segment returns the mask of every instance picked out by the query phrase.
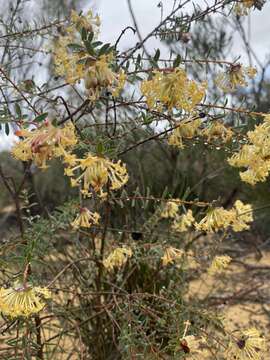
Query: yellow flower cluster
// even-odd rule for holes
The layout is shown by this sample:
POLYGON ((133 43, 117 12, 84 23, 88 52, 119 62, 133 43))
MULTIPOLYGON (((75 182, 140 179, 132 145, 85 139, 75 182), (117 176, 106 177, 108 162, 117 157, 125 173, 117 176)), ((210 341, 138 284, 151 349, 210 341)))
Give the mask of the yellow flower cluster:
POLYGON ((13 156, 18 160, 27 161, 31 160, 39 167, 44 169, 47 168, 47 161, 53 158, 64 156, 66 155, 66 150, 74 146, 77 141, 74 125, 70 122, 66 124, 63 128, 53 126, 50 122, 45 122, 40 127, 33 130, 27 130, 23 129, 16 132, 16 135, 21 137, 24 139, 19 141, 13 146, 12 151, 13 156))
POLYGON ((181 259, 184 254, 184 251, 176 248, 174 248, 170 246, 165 249, 164 254, 161 259, 162 260, 162 264, 163 266, 167 266, 169 264, 174 262, 175 260, 180 259, 181 259))
POLYGON ((51 297, 50 291, 46 288, 34 287, 29 284, 24 285, 16 282, 13 287, 0 289, 0 311, 9 316, 13 317, 17 317, 22 316, 27 317, 40 311, 44 308, 45 304, 43 299, 47 299, 51 297))
POLYGON ((240 86, 244 86, 244 87, 248 85, 247 79, 251 79, 255 77, 257 73, 256 69, 252 67, 245 67, 241 65, 243 64, 238 63, 230 65, 226 72, 219 73, 216 78, 215 82, 218 87, 225 92, 231 92, 236 90, 236 87, 240 86))
POLYGON ((260 11, 266 1, 267 0, 238 0, 234 7, 234 11, 236 15, 240 16, 244 16, 249 14, 250 9, 253 7, 258 8, 260 11))
POLYGON ((270 168, 270 138, 269 134, 270 128, 270 116, 266 115, 263 123, 255 127, 254 131, 248 131, 247 136, 250 143, 243 145, 239 152, 233 155, 228 161, 231 166, 238 167, 242 167, 247 169, 246 171, 240 172, 240 176, 243 181, 253 185, 259 182, 264 182, 269 174, 270 168))
POLYGON ((168 201, 164 207, 161 213, 161 218, 170 218, 174 219, 174 221, 172 227, 173 230, 179 232, 184 232, 188 230, 192 225, 195 221, 194 216, 193 218, 192 210, 189 209, 186 213, 180 215, 178 211, 179 211, 179 205, 181 202, 181 200, 176 200, 172 201, 168 201))
POLYGON ((86 16, 80 15, 75 11, 73 10, 72 9, 70 18, 71 22, 71 28, 75 27, 79 31, 83 28, 97 35, 99 32, 100 25, 101 25, 99 16, 98 15, 94 16, 92 11, 90 9, 87 13, 86 16))
POLYGON ((90 196, 91 192, 91 188, 103 195, 103 189, 108 183, 111 190, 116 190, 125 185, 128 180, 128 176, 126 168, 123 164, 119 161, 115 163, 108 159, 101 157, 93 155, 89 153, 84 159, 76 159, 76 166, 72 167, 67 167, 65 170, 65 174, 71 178, 71 182, 72 186, 81 186, 81 193, 85 196, 90 196), (75 172, 80 169, 81 173, 77 178, 75 172))
POLYGON ((225 143, 231 140, 231 139, 233 135, 233 131, 228 127, 227 127, 222 123, 218 121, 215 121, 201 131, 201 135, 207 137, 207 141, 217 140, 221 140, 220 139, 225 143))
POLYGON ((75 219, 71 224, 71 225, 74 229, 78 229, 81 227, 86 228, 90 228, 92 224, 98 224, 100 217, 100 216, 98 213, 94 212, 94 213, 84 207, 80 209, 80 212, 75 219))
POLYGON ((61 77, 65 77, 66 82, 70 84, 74 84, 81 79, 84 75, 84 64, 79 62, 84 55, 85 54, 72 52, 68 49, 68 44, 72 43, 73 39, 71 35, 66 35, 68 36, 62 37, 56 43, 54 51, 54 55, 55 73, 61 77))
POLYGON ((189 118, 184 121, 180 122, 178 126, 173 131, 171 135, 168 140, 168 144, 183 149, 185 146, 183 140, 186 139, 191 139, 197 136, 201 136, 206 137, 208 142, 213 141, 220 140, 225 143, 231 140, 233 135, 233 131, 228 127, 227 127, 222 123, 218 121, 213 122, 208 126, 203 129, 199 129, 202 124, 202 119, 197 119, 193 120, 189 118))
POLYGON ((117 248, 113 250, 103 262, 104 267, 109 271, 111 271, 115 268, 119 268, 124 265, 127 262, 128 258, 132 256, 132 251, 131 249, 126 247, 121 247, 123 248, 117 248))
POLYGON ((253 215, 252 206, 249 204, 243 204, 240 200, 236 200, 234 206, 234 208, 236 215, 231 225, 234 231, 237 232, 245 230, 247 230, 251 227, 249 225, 253 220, 253 215))
POLYGON ((208 274, 212 276, 218 274, 220 274, 227 268, 231 261, 231 257, 226 255, 222 255, 224 256, 215 256, 208 270, 208 274))
POLYGON ((83 50, 78 52, 74 52, 69 46, 69 44, 73 44, 77 42, 80 35, 79 32, 83 28, 97 35, 100 25, 100 21, 98 16, 93 16, 93 14, 90 10, 86 16, 79 15, 74 11, 72 11, 70 25, 65 29, 66 33, 64 36, 60 36, 54 47, 54 57, 55 71, 57 75, 62 76, 66 78, 67 83, 71 84, 75 83, 84 77, 84 71, 85 71, 83 63, 79 61, 88 54, 83 50))
POLYGON ((178 203, 175 201, 168 201, 163 209, 161 213, 161 217, 164 218, 174 218, 178 212, 178 203))
POLYGON ((84 76, 84 80, 85 88, 88 90, 90 99, 93 100, 97 99, 100 96, 102 89, 106 89, 112 92, 112 96, 117 96, 124 86, 125 85, 126 77, 125 73, 121 70, 118 74, 111 70, 110 65, 113 59, 112 53, 109 55, 103 55, 86 68, 84 76))
POLYGON ((179 210, 178 206, 181 202, 181 200, 168 201, 161 213, 161 217, 174 219, 172 226, 172 230, 179 232, 185 232, 192 226, 194 226, 196 230, 212 233, 220 230, 224 230, 230 227, 236 232, 238 232, 249 229, 250 225, 249 225, 253 220, 253 214, 251 204, 244 204, 239 200, 236 201, 231 209, 227 210, 221 207, 211 207, 206 213, 199 223, 196 222, 191 209, 189 209, 185 214, 179 214, 178 211, 179 210))
POLYGON ((87 31, 92 32, 97 36, 99 30, 100 22, 98 15, 94 17, 91 11, 85 16, 79 15, 73 11, 71 15, 71 24, 66 30, 67 34, 60 37, 55 46, 54 55, 55 70, 57 75, 65 77, 67 83, 74 84, 83 79, 85 87, 89 94, 90 99, 93 100, 99 98, 102 90, 106 89, 112 92, 113 96, 117 96, 125 84, 126 78, 124 71, 117 73, 111 69, 111 65, 114 61, 114 57, 112 53, 106 55, 96 56, 89 55, 83 43, 80 39, 81 34, 80 33, 82 28, 86 29, 87 31), (74 51, 71 46, 75 44, 79 46, 79 50, 74 51))
POLYGON ((261 336, 259 332, 256 328, 250 328, 252 329, 243 330, 238 338, 234 336, 232 338, 228 348, 226 359, 231 360, 261 360, 266 359, 265 357, 266 345, 264 337, 261 336))
POLYGON ((186 214, 178 215, 176 216, 172 225, 172 229, 177 232, 184 232, 188 230, 195 222, 195 220, 192 213, 192 210, 189 209, 186 214))
POLYGON ((224 230, 230 227, 235 231, 238 232, 249 229, 249 223, 253 221, 252 207, 248 203, 247 205, 243 204, 240 200, 237 200, 234 205, 232 209, 228 210, 221 207, 213 208, 209 209, 204 218, 200 222, 195 224, 196 229, 200 231, 210 232, 208 233, 216 232, 220 230, 224 230))
POLYGON ((199 128, 201 124, 201 119, 191 120, 192 119, 188 119, 185 121, 181 122, 177 128, 173 130, 172 135, 169 137, 168 142, 169 145, 175 146, 180 148, 183 149, 184 147, 183 139, 190 139, 197 135, 198 135, 199 128))
POLYGON ((143 81, 141 87, 142 94, 145 96, 148 107, 152 109, 162 110, 162 106, 166 106, 170 111, 174 108, 178 109, 182 109, 187 112, 191 112, 195 107, 203 98, 205 94, 206 84, 199 84, 192 80, 188 79, 187 75, 184 69, 176 68, 169 72, 155 71, 152 79, 143 81))

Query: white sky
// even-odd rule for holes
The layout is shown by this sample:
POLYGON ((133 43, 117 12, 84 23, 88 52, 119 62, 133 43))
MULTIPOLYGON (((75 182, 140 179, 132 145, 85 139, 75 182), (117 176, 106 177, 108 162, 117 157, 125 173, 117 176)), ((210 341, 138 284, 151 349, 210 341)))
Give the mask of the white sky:
MULTIPOLYGON (((95 0, 97 11, 101 17, 102 22, 101 35, 102 40, 114 43, 121 32, 126 26, 133 25, 129 12, 127 4, 127 0, 95 0)), ((270 55, 270 21, 269 17, 270 9, 270 2, 268 2, 261 11, 256 10, 251 12, 250 16, 246 18, 246 25, 250 22, 250 35, 251 46, 261 60, 264 61, 267 54, 270 55)), ((157 6, 160 0, 132 0, 132 5, 138 24, 142 36, 147 35, 160 21, 160 10, 157 6)), ((128 31, 121 41, 119 49, 124 50, 135 44, 138 40, 137 36, 128 31)), ((234 44, 232 57, 237 56, 243 52, 243 44, 237 35, 234 40, 234 44)), ((164 15, 168 14, 172 7, 174 0, 163 0, 164 15)), ((146 43, 149 50, 160 46, 159 41, 152 38, 146 43)), ((193 1, 201 4, 205 7, 204 1, 193 1)), ((213 1, 209 0, 209 4, 213 4, 213 1)))

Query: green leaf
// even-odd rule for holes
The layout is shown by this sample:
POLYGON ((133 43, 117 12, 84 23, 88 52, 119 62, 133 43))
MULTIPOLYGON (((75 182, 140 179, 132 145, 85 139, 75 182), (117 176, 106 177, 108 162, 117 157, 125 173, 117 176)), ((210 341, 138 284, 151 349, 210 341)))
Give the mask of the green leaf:
POLYGON ((33 120, 36 122, 41 122, 46 119, 46 118, 48 114, 49 113, 44 113, 38 116, 33 120))
POLYGON ((130 61, 128 60, 125 67, 127 72, 127 70, 128 70, 130 65, 130 61))
POLYGON ((160 56, 160 51, 161 50, 157 49, 153 59, 154 59, 155 63, 156 62, 159 60, 160 56))
POLYGON ((84 50, 83 46, 82 46, 79 44, 73 43, 71 43, 67 45, 68 47, 75 51, 82 51, 84 50))
POLYGON ((96 42, 92 42, 92 47, 95 48, 103 44, 101 41, 94 41, 96 42))
POLYGON ((52 125, 55 126, 57 126, 57 119, 53 119, 52 121, 52 125))
POLYGON ((178 55, 177 56, 173 62, 173 67, 175 68, 179 66, 181 62, 181 57, 182 56, 178 55))
POLYGON ((84 42, 87 38, 87 30, 83 27, 81 31, 81 37, 84 42))
POLYGON ((5 125, 5 132, 7 136, 9 135, 10 131, 9 125, 7 122, 5 125))
POLYGON ((88 35, 87 40, 90 44, 91 43, 94 37, 94 33, 92 32, 91 31, 88 35))
POLYGON ((90 41, 88 40, 84 42, 86 48, 88 53, 93 56, 95 55, 95 52, 93 47, 92 46, 90 41))
POLYGON ((18 117, 21 117, 21 110, 20 106, 16 103, 15 104, 15 110, 18 117))
POLYGON ((101 142, 97 144, 96 149, 97 154, 102 155, 104 152, 104 147, 102 143, 101 142))
POLYGON ((100 56, 108 52, 107 50, 109 49, 111 45, 109 44, 111 43, 107 43, 105 44, 100 48, 99 52, 99 56, 100 56))

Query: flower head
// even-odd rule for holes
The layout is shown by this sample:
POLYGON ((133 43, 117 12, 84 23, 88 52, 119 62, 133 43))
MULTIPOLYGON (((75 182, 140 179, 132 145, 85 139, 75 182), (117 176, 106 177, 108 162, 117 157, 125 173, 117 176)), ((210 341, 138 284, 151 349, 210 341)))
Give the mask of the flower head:
POLYGON ((173 130, 172 134, 171 135, 168 140, 168 144, 174 146, 178 147, 181 149, 185 148, 184 147, 183 139, 191 139, 198 134, 199 128, 201 124, 201 119, 191 120, 192 119, 188 119, 185 121, 181 122, 177 128, 173 130))
POLYGON ((80 39, 81 37, 81 32, 82 28, 86 29, 88 32, 92 32, 95 38, 99 32, 100 20, 98 16, 94 16, 90 10, 86 16, 79 15, 74 11, 71 12, 71 17, 69 26, 65 28, 65 35, 59 37, 55 44, 54 49, 54 59, 55 71, 57 75, 62 76, 66 78, 67 83, 74 84, 84 77, 85 68, 85 64, 81 60, 88 55, 86 49, 84 49, 83 45, 80 39), (79 42, 80 50, 73 51, 71 44, 79 42))
POLYGON ((36 165, 41 168, 47 168, 47 161, 53 158, 65 156, 66 152, 65 150, 71 148, 76 144, 77 140, 74 126, 71 122, 66 124, 63 128, 53 126, 50 122, 45 122, 42 126, 31 131, 29 130, 19 130, 15 134, 23 138, 23 140, 21 140, 13 146, 12 153, 15 158, 19 160, 26 161, 33 160, 36 165))
POLYGON ((78 186, 80 183, 82 187, 82 192, 85 196, 89 196, 91 193, 91 187, 97 192, 102 192, 103 188, 108 182, 111 190, 116 190, 123 186, 128 180, 128 176, 125 165, 122 165, 120 161, 115 163, 106 158, 95 156, 89 153, 86 158, 77 160, 78 165, 72 168, 67 168, 65 172, 67 176, 71 177, 73 187, 74 186, 78 186), (81 170, 81 173, 76 179, 74 174, 76 170, 81 170))
POLYGON ((148 107, 152 109, 155 108, 159 109, 165 106, 170 110, 174 108, 181 109, 191 113, 195 106, 201 101, 205 94, 206 84, 199 84, 192 80, 188 79, 187 75, 184 69, 178 68, 166 73, 158 71, 155 71, 151 80, 142 81, 141 90, 146 99, 148 107))
POLYGON ((85 228, 89 228, 93 225, 91 224, 98 224, 100 217, 100 216, 98 213, 94 212, 94 213, 89 210, 86 208, 81 208, 80 210, 80 214, 78 214, 74 221, 71 224, 74 229, 78 229, 81 227, 85 228))
POLYGON ((177 202, 173 201, 168 201, 165 206, 161 213, 161 217, 164 218, 174 218, 177 214, 178 210, 178 206, 177 202))
POLYGON ((248 15, 252 7, 253 7, 256 9, 261 10, 264 5, 266 2, 266 0, 240 0, 235 4, 234 9, 235 14, 239 16, 243 16, 248 15))
POLYGON ((205 136, 207 137, 207 141, 216 140, 221 140, 224 142, 228 142, 232 137, 233 133, 231 129, 225 126, 225 125, 218 121, 214 121, 216 122, 209 124, 211 125, 202 130, 201 135, 205 136))
POLYGON ((227 353, 227 360, 260 360, 264 359, 264 353, 266 349, 265 339, 260 335, 259 331, 255 328, 253 328, 242 331, 237 338, 233 337, 229 345, 227 353))
POLYGON ((183 232, 187 231, 190 226, 195 222, 195 220, 192 213, 192 210, 189 209, 186 214, 182 214, 182 215, 176 217, 173 223, 172 228, 174 230, 178 232, 183 232))
POLYGON ((258 182, 262 182, 266 180, 270 170, 270 137, 269 133, 270 129, 270 124, 266 113, 265 118, 263 123, 255 127, 254 131, 249 131, 247 134, 249 142, 248 144, 243 145, 239 152, 234 154, 228 161, 231 166, 238 167, 242 167, 247 169, 244 171, 240 172, 240 176, 243 181, 253 185, 258 182))
POLYGON ((9 316, 14 317, 22 316, 27 317, 40 311, 44 308, 45 304, 43 299, 47 299, 51 297, 49 290, 46 288, 34 287, 29 284, 24 285, 16 282, 13 287, 0 289, 0 311, 9 316))
POLYGON ((230 210, 226 210, 221 207, 213 208, 209 209, 204 218, 197 224, 195 224, 196 229, 201 231, 212 232, 216 232, 223 229, 224 230, 230 227, 236 232, 239 232, 244 230, 249 229, 249 223, 253 221, 252 211, 252 207, 248 204, 244 204, 238 199, 230 210))
POLYGON ((125 264, 127 262, 128 258, 132 256, 132 251, 131 249, 126 247, 121 247, 123 248, 117 248, 111 252, 108 256, 103 262, 104 267, 109 271, 111 271, 115 268, 119 268, 125 264))
POLYGON ((213 208, 209 209, 204 218, 197 224, 195 224, 196 229, 201 231, 212 232, 216 232, 222 229, 225 229, 230 226, 231 223, 234 218, 234 213, 231 212, 220 207, 216 207, 218 208, 213 208))
POLYGON ((163 266, 167 266, 169 264, 174 262, 175 260, 180 259, 181 259, 184 254, 184 251, 176 248, 174 248, 170 246, 165 249, 163 257, 161 258, 163 266))
POLYGON ((224 256, 215 256, 208 270, 208 274, 212 276, 212 275, 221 274, 228 266, 231 261, 231 257, 226 255, 222 255, 224 256))
POLYGON ((250 224, 253 220, 253 215, 252 206, 249 204, 244 204, 239 200, 237 200, 234 205, 235 213, 235 218, 232 223, 232 227, 234 231, 238 232, 239 231, 248 230, 250 227, 249 222, 250 224))
POLYGON ((242 64, 238 63, 237 64, 233 64, 228 67, 226 71, 227 72, 219 73, 215 81, 216 85, 222 90, 225 92, 228 92, 235 91, 237 86, 244 86, 244 87, 248 85, 247 80, 248 79, 254 78, 257 72, 255 68, 242 66, 242 64))
POLYGON ((115 58, 112 52, 101 55, 97 52, 89 54, 89 49, 81 38, 82 36, 82 30, 86 31, 88 35, 91 34, 92 38, 96 38, 99 32, 100 20, 98 16, 94 16, 90 10, 86 16, 79 15, 73 10, 71 14, 70 24, 66 29, 66 35, 60 36, 55 45, 54 54, 54 58, 55 70, 58 75, 65 77, 67 83, 74 84, 83 80, 90 99, 95 100, 100 97, 102 90, 107 90, 111 92, 113 96, 117 96, 124 86, 126 80, 126 76, 123 70, 116 72, 112 69, 115 58))
POLYGON ((88 91, 90 99, 93 100, 97 99, 100 96, 102 89, 106 89, 109 91, 111 91, 113 96, 117 96, 122 88, 123 88, 126 80, 126 74, 121 70, 118 74, 111 69, 110 64, 113 60, 112 54, 108 55, 102 55, 98 60, 94 62, 90 65, 86 67, 85 71, 84 80, 85 87, 88 91))

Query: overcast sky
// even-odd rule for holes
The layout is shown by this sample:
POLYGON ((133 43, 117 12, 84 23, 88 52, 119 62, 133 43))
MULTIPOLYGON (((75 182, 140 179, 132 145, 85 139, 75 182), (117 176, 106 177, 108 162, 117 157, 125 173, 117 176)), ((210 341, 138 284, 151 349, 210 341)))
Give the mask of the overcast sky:
MULTIPOLYGON (((132 21, 129 12, 127 4, 127 0, 95 0, 96 8, 101 17, 102 23, 101 36, 104 41, 114 42, 121 32, 121 30, 127 26, 132 25, 132 21)), ((258 54, 259 58, 263 61, 268 53, 270 55, 270 20, 269 16, 270 10, 269 0, 261 12, 257 10, 251 12, 251 16, 247 17, 245 23, 250 23, 250 40, 254 51, 258 54)), ((132 0, 132 6, 142 35, 147 35, 160 21, 160 10, 157 6, 161 0, 132 0)), ((128 33, 121 41, 120 45, 123 50, 135 44, 138 40, 136 36, 132 36, 132 33, 128 33)), ((242 53, 243 45, 239 37, 235 37, 232 57, 237 56, 242 53)), ((162 0, 165 16, 172 8, 174 0, 162 0)), ((152 38, 147 44, 149 49, 160 46, 160 44, 152 38)), ((199 3, 205 7, 205 1, 194 1, 194 3, 199 3)), ((215 3, 210 0, 209 4, 215 3)))
MULTIPOLYGON (((100 16, 102 21, 101 34, 101 40, 108 42, 114 43, 123 29, 129 25, 133 25, 127 5, 127 0, 93 0, 89 2, 89 6, 93 6, 100 16)), ((270 54, 270 22, 269 18, 270 8, 269 0, 262 11, 252 11, 250 16, 246 18, 245 25, 250 24, 250 38, 251 46, 261 61, 265 60, 266 56, 270 54)), ((147 35, 160 21, 160 10, 157 6, 161 0, 132 0, 132 5, 142 36, 147 35)), ((132 32, 128 32, 122 39, 119 45, 121 50, 125 50, 134 45, 138 40, 137 36, 132 34, 132 32)), ((244 64, 246 60, 243 50, 244 45, 239 37, 235 35, 233 50, 231 58, 242 54, 241 60, 244 64)), ((153 52, 155 48, 160 47, 160 43, 157 39, 151 38, 147 43, 147 49, 153 52)), ((171 10, 174 0, 163 0, 164 16, 171 10)), ((4 136, 0 138, 0 151, 4 148, 11 146, 11 141, 4 136)), ((205 3, 199 0, 201 4, 205 3)), ((198 3, 198 0, 193 2, 198 3)), ((213 0, 208 3, 213 3, 213 0)))

